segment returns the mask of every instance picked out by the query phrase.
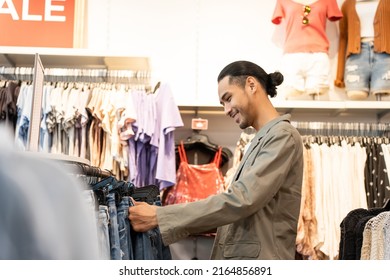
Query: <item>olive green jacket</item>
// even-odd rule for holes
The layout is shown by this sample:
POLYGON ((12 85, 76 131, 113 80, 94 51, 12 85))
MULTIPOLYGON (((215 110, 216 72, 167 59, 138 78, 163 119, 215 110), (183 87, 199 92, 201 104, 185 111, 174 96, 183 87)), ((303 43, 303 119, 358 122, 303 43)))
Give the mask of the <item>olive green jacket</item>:
POLYGON ((258 131, 251 144, 240 163, 232 183, 225 193, 211 196, 203 200, 195 202, 161 207, 157 209, 157 217, 164 244, 167 245, 193 234, 205 232, 218 227, 211 259, 295 259, 295 245, 301 200, 301 191, 303 172, 303 146, 301 137, 297 131, 289 122, 291 116, 285 115, 270 122, 258 131))

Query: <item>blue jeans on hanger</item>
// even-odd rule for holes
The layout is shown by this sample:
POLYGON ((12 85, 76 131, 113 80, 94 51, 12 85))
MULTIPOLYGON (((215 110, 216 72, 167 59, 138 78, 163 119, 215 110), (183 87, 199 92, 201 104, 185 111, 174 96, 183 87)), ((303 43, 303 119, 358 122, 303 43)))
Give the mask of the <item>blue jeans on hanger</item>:
MULTIPOLYGON (((156 259, 153 255, 152 253, 152 249, 150 240, 148 236, 148 232, 136 232, 133 230, 131 230, 131 239, 133 247, 134 260, 152 260, 156 259)), ((129 201, 129 207, 135 206, 134 205, 130 199, 129 201)))
POLYGON ((121 260, 122 258, 122 252, 120 246, 120 241, 118 228, 117 211, 116 203, 115 198, 115 193, 109 193, 107 196, 107 204, 109 211, 110 225, 109 223, 110 245, 111 259, 114 260, 121 260))
POLYGON ((124 196, 126 197, 123 197, 118 207, 117 220, 118 218, 118 228, 120 243, 120 247, 123 254, 122 256, 122 260, 133 260, 134 258, 132 243, 131 238, 131 232, 130 234, 131 229, 130 222, 128 218, 128 212, 130 197, 128 196, 124 196))
POLYGON ((106 260, 110 260, 111 256, 110 252, 110 248, 109 227, 109 213, 108 206, 104 205, 99 205, 98 218, 98 239, 99 243, 100 255, 101 259, 106 260))
MULTIPOLYGON (((134 259, 139 260, 170 260, 172 259, 169 247, 164 245, 162 241, 161 233, 159 229, 160 228, 156 228, 143 233, 132 231, 131 234, 134 253, 134 259)), ((158 198, 154 205, 162 205, 158 198)), ((130 207, 134 205, 132 203, 130 200, 130 207)))

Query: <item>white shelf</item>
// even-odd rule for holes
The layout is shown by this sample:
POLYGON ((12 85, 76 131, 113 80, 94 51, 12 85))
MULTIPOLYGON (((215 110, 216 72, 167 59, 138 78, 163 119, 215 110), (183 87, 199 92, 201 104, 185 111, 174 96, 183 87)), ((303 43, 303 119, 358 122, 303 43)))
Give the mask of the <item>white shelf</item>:
POLYGON ((305 101, 277 100, 273 102, 274 107, 282 108, 293 108, 300 109, 305 108, 328 109, 390 109, 390 101, 305 101))
POLYGON ((32 67, 34 63, 34 55, 38 53, 44 66, 47 68, 98 68, 121 70, 136 70, 140 71, 145 70, 150 70, 150 62, 148 57, 142 56, 127 55, 123 53, 114 52, 116 53, 109 52, 93 51, 86 49, 47 48, 12 47, 0 47, 0 66, 15 67, 32 67))
MULTIPOLYGON (((364 117, 366 115, 375 116, 378 120, 390 112, 390 101, 308 101, 272 100, 275 107, 280 113, 301 114, 324 116, 329 117, 339 117, 355 115, 364 117)), ((224 114, 222 106, 179 106, 181 112, 185 114, 204 115, 224 114)))
MULTIPOLYGON (((150 71, 150 62, 148 57, 136 56, 129 56, 125 54, 116 52, 110 53, 85 49, 38 48, 18 47, 0 47, 0 66, 24 67, 31 67, 34 63, 34 54, 38 53, 44 66, 53 68, 57 67, 70 68, 94 68, 138 70, 146 70, 150 71)), ((336 118, 348 116, 354 116, 364 120, 365 117, 374 118, 378 121, 390 112, 390 101, 348 101, 292 100, 270 99, 280 113, 287 113, 307 117, 310 121, 310 116, 314 116, 330 118, 336 118)), ((219 105, 196 105, 184 105, 179 107, 182 114, 205 115, 224 115, 223 107, 219 105)))
POLYGON ((330 116, 338 116, 356 114, 374 114, 379 118, 390 112, 390 101, 278 101, 273 103, 278 110, 279 111, 289 113, 310 113, 314 112, 320 114, 326 114, 330 116))

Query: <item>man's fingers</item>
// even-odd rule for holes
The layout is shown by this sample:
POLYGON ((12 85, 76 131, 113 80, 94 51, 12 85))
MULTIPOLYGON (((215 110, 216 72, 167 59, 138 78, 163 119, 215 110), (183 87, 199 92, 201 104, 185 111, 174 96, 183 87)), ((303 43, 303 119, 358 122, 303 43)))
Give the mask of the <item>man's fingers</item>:
POLYGON ((144 202, 139 202, 135 201, 131 196, 130 198, 134 206, 142 204, 146 203, 144 202))
POLYGON ((130 195, 130 199, 131 199, 133 205, 137 204, 136 203, 136 202, 130 195))

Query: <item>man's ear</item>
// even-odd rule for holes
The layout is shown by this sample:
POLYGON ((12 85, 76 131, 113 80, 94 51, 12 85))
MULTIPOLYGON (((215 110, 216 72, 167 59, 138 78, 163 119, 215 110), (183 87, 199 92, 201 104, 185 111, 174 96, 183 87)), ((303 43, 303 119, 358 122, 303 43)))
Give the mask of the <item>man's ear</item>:
POLYGON ((254 77, 250 76, 248 76, 246 80, 246 86, 250 88, 249 89, 251 93, 255 92, 257 88, 256 79, 254 77))

